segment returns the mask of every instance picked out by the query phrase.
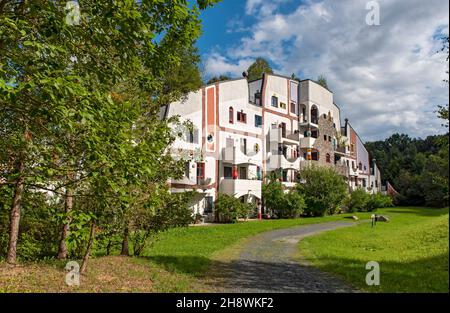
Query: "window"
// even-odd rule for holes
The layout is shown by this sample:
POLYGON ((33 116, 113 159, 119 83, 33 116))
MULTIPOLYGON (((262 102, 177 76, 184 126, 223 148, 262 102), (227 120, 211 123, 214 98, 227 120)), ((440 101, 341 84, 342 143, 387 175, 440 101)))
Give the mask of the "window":
POLYGON ((362 170, 362 164, 360 161, 358 165, 359 170, 362 170))
POLYGON ((352 161, 352 168, 355 169, 355 163, 356 162, 352 161))
POLYGON ((262 116, 258 115, 255 115, 255 127, 259 127, 258 128, 262 127, 262 116))
POLYGON ((316 152, 312 152, 311 156, 312 158, 312 160, 317 161, 319 160, 319 154, 316 150, 316 152))
POLYGON ((241 138, 241 149, 244 154, 247 154, 247 139, 245 138, 241 138))
POLYGON ((239 179, 247 179, 247 168, 245 167, 240 167, 239 170, 239 179))
POLYGON ((213 197, 211 196, 206 196, 205 199, 205 207, 204 211, 205 215, 207 213, 212 213, 213 211, 213 202, 214 204, 213 197))
POLYGON ((285 170, 283 170, 282 175, 282 180, 283 182, 287 182, 288 180, 288 172, 285 170))
POLYGON ((331 136, 328 136, 328 141, 331 142, 331 136))
POLYGON ((326 156, 326 161, 327 163, 331 163, 331 158, 329 153, 327 153, 326 156))
POLYGON ((244 123, 246 123, 246 114, 241 111, 242 112, 237 112, 237 121, 244 123))
POLYGON ((232 178, 232 167, 228 166, 224 166, 224 178, 232 178))
POLYGON ((346 166, 349 167, 349 160, 346 160, 346 166))
POLYGON ((325 114, 323 114, 323 118, 326 119, 327 117, 327 115, 325 114))
POLYGON ((186 162, 184 168, 184 173, 185 177, 189 178, 190 174, 190 163, 188 162, 186 162))
POLYGON ((366 185, 366 179, 363 179, 362 181, 362 185, 365 189, 366 185))
POLYGON ((278 98, 276 96, 272 96, 271 100, 271 104, 273 107, 277 107, 278 109, 278 98))
POLYGON ((315 130, 311 132, 311 137, 316 138, 317 139, 319 134, 317 130, 315 130))
POLYGON ((286 104, 282 102, 280 104, 280 108, 285 109, 287 108, 286 104))
POLYGON ((187 141, 190 143, 194 143, 194 132, 191 130, 189 130, 187 136, 188 134, 187 138, 188 136, 187 141))
POLYGON ((324 137, 324 141, 327 141, 327 135, 322 136, 324 137))
POLYGON ((233 107, 230 107, 229 110, 229 123, 232 124, 234 123, 234 111, 233 107))
POLYGON ((297 106, 295 102, 291 102, 290 107, 290 112, 294 114, 297 114, 297 106))
POLYGON ((200 179, 205 179, 205 163, 203 162, 198 162, 197 165, 197 178, 200 179))
POLYGON ((257 91, 254 95, 255 100, 255 104, 259 106, 261 105, 261 95, 259 91, 257 91))

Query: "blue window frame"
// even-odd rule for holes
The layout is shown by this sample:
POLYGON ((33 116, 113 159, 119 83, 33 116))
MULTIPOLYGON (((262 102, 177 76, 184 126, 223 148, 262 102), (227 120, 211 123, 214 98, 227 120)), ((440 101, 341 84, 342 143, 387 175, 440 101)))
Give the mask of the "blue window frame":
POLYGON ((262 127, 262 116, 258 115, 255 115, 255 127, 259 127, 258 128, 262 127))

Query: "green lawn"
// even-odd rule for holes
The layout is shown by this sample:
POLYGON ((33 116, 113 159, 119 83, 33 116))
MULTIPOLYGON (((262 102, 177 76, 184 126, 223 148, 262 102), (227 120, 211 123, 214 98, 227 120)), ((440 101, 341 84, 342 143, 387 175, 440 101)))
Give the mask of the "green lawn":
POLYGON ((174 272, 183 273, 193 275, 200 275, 206 272, 214 254, 235 244, 240 240, 244 239, 262 232, 301 225, 341 220, 352 221, 351 219, 345 218, 351 216, 351 214, 340 214, 342 215, 313 218, 305 218, 286 220, 268 220, 243 222, 235 224, 222 224, 210 226, 203 226, 173 229, 162 234, 159 240, 145 250, 143 255, 148 258, 167 269, 174 272))
POLYGON ((355 227, 341 229, 306 238, 300 242, 300 254, 320 269, 337 275, 360 289, 370 292, 449 292, 449 209, 443 209, 401 207, 381 209, 376 213, 388 216, 392 220, 388 223, 378 223, 373 229, 369 223, 363 223, 355 227), (368 286, 365 282, 366 271, 365 264, 369 261, 377 261, 380 265, 380 286, 368 286))

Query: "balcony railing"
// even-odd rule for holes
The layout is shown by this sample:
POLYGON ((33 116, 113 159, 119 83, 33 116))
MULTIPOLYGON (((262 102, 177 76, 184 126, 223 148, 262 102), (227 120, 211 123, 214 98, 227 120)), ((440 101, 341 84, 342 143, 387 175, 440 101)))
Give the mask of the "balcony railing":
POLYGON ((243 153, 242 149, 234 146, 228 146, 224 148, 223 157, 223 161, 228 163, 237 164, 252 164, 260 166, 262 166, 262 156, 261 149, 256 153, 251 155, 243 153))
POLYGON ((346 154, 346 148, 343 146, 336 146, 334 149, 335 152, 343 154, 346 154))
POLYGON ((314 144, 315 144, 316 138, 310 137, 303 137, 305 138, 300 138, 300 148, 313 148, 314 144))
POLYGON ((275 142, 293 142, 298 143, 299 139, 300 139, 299 132, 298 130, 288 130, 283 128, 276 125, 272 125, 270 131, 270 141, 275 142))
POLYGON ((259 198, 261 198, 261 194, 262 182, 261 180, 237 179, 222 179, 220 186, 220 192, 228 194, 233 195, 238 198, 244 195, 250 194, 254 195, 259 198))

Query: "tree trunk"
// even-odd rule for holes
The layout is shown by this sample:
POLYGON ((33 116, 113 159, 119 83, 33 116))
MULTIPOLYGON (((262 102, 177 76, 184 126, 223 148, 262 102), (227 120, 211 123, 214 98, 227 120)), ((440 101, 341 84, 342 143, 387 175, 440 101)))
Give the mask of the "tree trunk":
POLYGON ((80 270, 80 274, 84 274, 86 270, 88 261, 92 247, 95 236, 95 221, 92 221, 90 231, 89 239, 85 254, 83 258, 82 263, 80 270))
MULTIPOLYGON (((64 225, 62 227, 60 240, 57 258, 60 259, 66 259, 67 257, 68 252, 66 244, 66 241, 71 221, 70 217, 64 225)), ((73 207, 73 192, 71 188, 69 188, 66 190, 64 211, 66 216, 69 214, 73 207)))
POLYGON ((129 231, 128 226, 126 229, 125 227, 124 235, 122 243, 122 246, 121 255, 124 255, 129 256, 129 231))
POLYGON ((110 238, 108 241, 108 243, 106 247, 106 255, 109 256, 110 254, 110 249, 111 251, 112 242, 110 238))
POLYGON ((17 244, 19 233, 20 212, 21 208, 21 203, 22 195, 24 187, 24 180, 23 176, 24 168, 24 162, 21 158, 18 168, 19 176, 15 185, 14 190, 14 194, 11 208, 10 221, 10 227, 9 242, 6 261, 10 264, 16 264, 16 256, 17 244))

